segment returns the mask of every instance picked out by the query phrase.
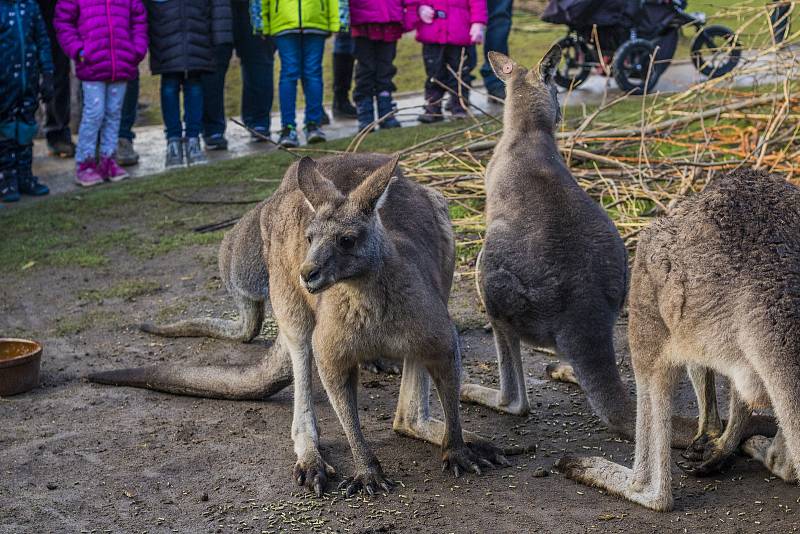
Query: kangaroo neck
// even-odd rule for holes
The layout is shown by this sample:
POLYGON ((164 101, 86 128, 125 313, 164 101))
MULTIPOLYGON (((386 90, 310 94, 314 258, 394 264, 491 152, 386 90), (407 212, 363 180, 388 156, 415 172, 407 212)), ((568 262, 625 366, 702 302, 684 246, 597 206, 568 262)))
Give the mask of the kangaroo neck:
POLYGON ((535 127, 531 125, 525 125, 521 127, 517 123, 505 128, 496 149, 501 152, 511 153, 515 155, 522 154, 535 157, 538 160, 544 159, 548 160, 555 159, 561 160, 554 134, 550 131, 535 127))

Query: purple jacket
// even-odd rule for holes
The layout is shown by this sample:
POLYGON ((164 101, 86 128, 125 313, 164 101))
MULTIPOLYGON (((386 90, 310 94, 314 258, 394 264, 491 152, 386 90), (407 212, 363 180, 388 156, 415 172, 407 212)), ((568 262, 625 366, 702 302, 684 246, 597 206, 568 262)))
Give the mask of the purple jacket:
POLYGON ((66 54, 75 61, 77 78, 84 81, 123 81, 135 79, 138 74, 138 65, 145 57, 148 47, 148 38, 146 12, 142 0, 58 0, 55 11, 54 24, 59 43, 66 54))
POLYGON ((405 26, 407 30, 417 29, 416 37, 417 41, 427 44, 446 44, 462 46, 472 45, 469 34, 471 24, 476 23, 487 24, 487 0, 406 0, 405 26), (425 24, 419 19, 418 8, 422 5, 428 5, 438 12, 442 13, 444 17, 436 17, 431 24, 425 24))
POLYGON ((403 0, 349 0, 351 25, 360 25, 380 23, 404 23, 404 19, 403 0))

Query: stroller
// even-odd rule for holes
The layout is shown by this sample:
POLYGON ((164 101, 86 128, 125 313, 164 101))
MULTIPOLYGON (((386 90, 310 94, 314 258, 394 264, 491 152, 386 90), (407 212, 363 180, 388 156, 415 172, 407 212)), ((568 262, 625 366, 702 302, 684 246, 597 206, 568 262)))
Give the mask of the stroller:
POLYGON ((677 48, 680 29, 684 26, 694 26, 698 31, 691 44, 691 59, 697 70, 709 77, 719 77, 731 71, 738 63, 741 56, 741 49, 732 30, 720 25, 706 25, 705 14, 685 12, 686 0, 550 0, 542 16, 545 22, 568 25, 568 35, 556 42, 562 48, 562 58, 554 78, 555 82, 566 89, 575 88, 586 80, 594 67, 610 65, 610 72, 621 89, 632 94, 646 94, 652 90, 672 59, 677 48))

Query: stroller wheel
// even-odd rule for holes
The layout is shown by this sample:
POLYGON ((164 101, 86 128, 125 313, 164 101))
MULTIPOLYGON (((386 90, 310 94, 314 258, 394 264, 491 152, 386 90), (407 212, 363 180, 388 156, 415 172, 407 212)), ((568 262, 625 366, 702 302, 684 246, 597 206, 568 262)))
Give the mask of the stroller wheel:
POLYGON ((639 95, 649 93, 657 83, 661 71, 651 67, 656 50, 654 45, 650 41, 642 39, 630 39, 621 45, 615 53, 612 63, 613 76, 619 87, 624 91, 639 95))
POLYGON ((591 71, 591 67, 590 58, 592 57, 591 52, 585 42, 572 36, 567 36, 554 43, 560 47, 562 52, 560 61, 555 71, 554 78, 555 83, 561 87, 567 89, 576 88, 584 82, 588 77, 591 71))
POLYGON ((716 78, 729 72, 738 64, 741 54, 741 49, 733 31, 723 26, 717 25, 712 25, 704 28, 696 35, 691 44, 691 58, 697 70, 710 78, 716 78))

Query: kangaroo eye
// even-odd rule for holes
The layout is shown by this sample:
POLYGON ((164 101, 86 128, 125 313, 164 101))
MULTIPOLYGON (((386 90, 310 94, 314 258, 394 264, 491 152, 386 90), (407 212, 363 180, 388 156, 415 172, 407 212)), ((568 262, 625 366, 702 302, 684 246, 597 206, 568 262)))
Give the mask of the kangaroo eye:
POLYGON ((339 238, 339 244, 343 249, 348 250, 353 248, 355 244, 355 239, 351 237, 347 236, 343 236, 339 238))
POLYGON ((307 243, 310 244, 312 243, 312 238, 309 234, 308 236, 306 236, 307 243))

